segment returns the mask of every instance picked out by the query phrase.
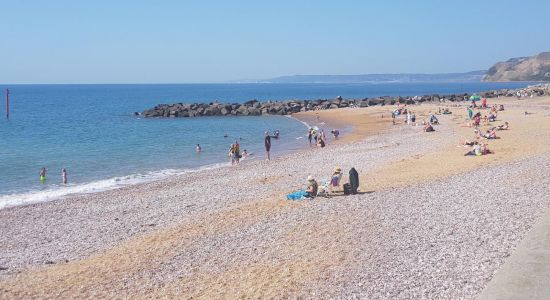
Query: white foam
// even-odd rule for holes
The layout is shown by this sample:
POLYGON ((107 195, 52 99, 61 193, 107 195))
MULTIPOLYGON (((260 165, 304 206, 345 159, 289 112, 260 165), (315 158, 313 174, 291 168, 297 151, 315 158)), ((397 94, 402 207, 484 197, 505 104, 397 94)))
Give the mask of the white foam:
POLYGON ((291 118, 301 123, 307 128, 311 128, 310 124, 306 122, 291 116, 292 115, 286 115, 286 117, 291 118))
POLYGON ((5 195, 0 196, 0 209, 17 206, 50 201, 62 198, 68 195, 81 194, 86 194, 110 190, 126 186, 149 182, 157 181, 172 176, 218 168, 230 165, 230 163, 220 163, 205 166, 193 169, 167 169, 156 171, 134 174, 79 184, 70 184, 66 186, 56 186, 43 190, 38 190, 20 193, 5 195))

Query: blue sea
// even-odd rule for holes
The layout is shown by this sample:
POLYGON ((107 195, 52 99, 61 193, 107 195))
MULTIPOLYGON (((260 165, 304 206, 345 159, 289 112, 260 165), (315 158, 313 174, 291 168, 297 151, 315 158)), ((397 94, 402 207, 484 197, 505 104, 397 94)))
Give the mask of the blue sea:
POLYGON ((225 102, 243 102, 251 99, 266 100, 306 99, 358 98, 381 96, 438 94, 472 92, 495 89, 523 87, 531 83, 393 83, 371 84, 156 84, 122 85, 0 85, 2 96, 0 107, 4 113, 4 89, 10 88, 10 119, 0 118, 0 208, 16 205, 54 199, 70 193, 88 193, 151 180, 204 168, 215 168, 228 163, 227 154, 230 144, 236 140, 257 159, 263 158, 263 131, 280 130, 281 138, 273 142, 272 152, 275 156, 306 147, 306 126, 295 119, 283 116, 239 117, 211 117, 171 119, 146 119, 132 115, 161 103, 225 102), (61 168, 67 168, 69 185, 61 186, 61 168), (38 174, 41 167, 47 168, 47 180, 41 184, 38 174), (195 152, 195 144, 201 144, 203 152, 199 154, 195 152))

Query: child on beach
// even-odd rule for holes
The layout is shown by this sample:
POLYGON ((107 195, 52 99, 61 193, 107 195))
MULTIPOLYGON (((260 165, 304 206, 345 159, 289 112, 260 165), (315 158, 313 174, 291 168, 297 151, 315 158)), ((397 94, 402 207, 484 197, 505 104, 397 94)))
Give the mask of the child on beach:
POLYGON ((339 187, 340 186, 340 182, 342 177, 342 173, 341 168, 337 167, 332 175, 330 183, 330 186, 333 188, 339 187))

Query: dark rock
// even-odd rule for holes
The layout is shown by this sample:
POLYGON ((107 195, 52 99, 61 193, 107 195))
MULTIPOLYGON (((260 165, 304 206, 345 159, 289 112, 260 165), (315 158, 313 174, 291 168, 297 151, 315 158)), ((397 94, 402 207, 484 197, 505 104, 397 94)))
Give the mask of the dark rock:
POLYGON ((371 106, 379 105, 384 103, 384 101, 385 100, 376 98, 372 98, 368 100, 368 105, 371 106))

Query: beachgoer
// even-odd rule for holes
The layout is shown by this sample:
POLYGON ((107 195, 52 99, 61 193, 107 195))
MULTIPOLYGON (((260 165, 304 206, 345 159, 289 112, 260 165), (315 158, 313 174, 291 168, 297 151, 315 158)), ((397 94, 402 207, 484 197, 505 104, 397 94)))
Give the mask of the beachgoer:
POLYGON ((498 130, 505 130, 509 129, 509 123, 507 122, 505 122, 504 125, 500 125, 495 128, 498 130))
POLYGON ((470 107, 468 107, 468 118, 471 120, 473 117, 473 109, 470 107))
POLYGON ((315 198, 317 195, 318 188, 318 184, 313 177, 312 175, 308 176, 307 181, 306 197, 311 198, 315 198))
POLYGON ((63 168, 61 174, 62 179, 62 183, 66 185, 68 181, 67 174, 67 172, 65 168, 63 168))
POLYGON ((238 141, 235 141, 235 143, 231 145, 231 147, 229 151, 229 155, 231 158, 232 165, 240 163, 239 162, 241 157, 240 152, 240 146, 238 143, 238 141))
POLYGON ((481 122, 480 116, 476 114, 474 117, 474 127, 477 128, 480 126, 480 122, 481 122))
POLYGON ((416 115, 413 113, 411 113, 411 125, 414 126, 416 125, 416 115))
POLYGON ((278 139, 279 138, 279 134, 280 134, 279 130, 275 130, 275 132, 273 138, 278 139))
POLYGON ((308 133, 308 140, 311 147, 313 135, 313 128, 309 128, 308 133))
POLYGON ((334 128, 331 132, 336 140, 337 139, 338 139, 339 134, 339 130, 335 129, 334 128))
POLYGON ((245 148, 241 154, 241 156, 243 159, 253 154, 249 153, 248 152, 245 148))
POLYGON ((325 147, 326 144, 324 138, 320 137, 317 140, 317 146, 321 147, 321 148, 325 147))
POLYGON ((407 119, 406 124, 409 125, 411 124, 411 115, 410 111, 407 111, 407 119))
POLYGON ((482 143, 480 146, 480 149, 481 155, 485 155, 493 153, 489 149, 487 145, 482 143))
POLYGON ((435 131, 433 127, 429 122, 428 124, 427 124, 423 127, 423 131, 427 132, 431 132, 435 131))
POLYGON ((357 194, 357 191, 359 187, 359 177, 358 173, 355 168, 352 167, 349 172, 349 183, 351 187, 351 194, 357 194))
POLYGON ((224 138, 227 138, 228 136, 228 134, 226 132, 224 135, 224 138))
POLYGON ((436 116, 432 114, 430 117, 429 123, 434 124, 439 124, 439 122, 436 116))
POLYGON ((264 144, 267 156, 267 160, 270 160, 270 156, 271 142, 271 138, 268 131, 265 132, 264 144))
POLYGON ((337 167, 334 171, 331 178, 330 186, 333 187, 339 187, 342 176, 341 168, 337 167))
POLYGON ((43 182, 46 180, 46 168, 45 167, 41 168, 41 169, 39 173, 39 179, 42 183, 43 182))
POLYGON ((196 147, 196 152, 201 152, 202 150, 201 146, 199 145, 201 144, 197 144, 196 147))
POLYGON ((480 156, 482 155, 481 148, 480 144, 476 141, 475 143, 474 141, 474 146, 473 150, 467 152, 464 156, 480 156))

